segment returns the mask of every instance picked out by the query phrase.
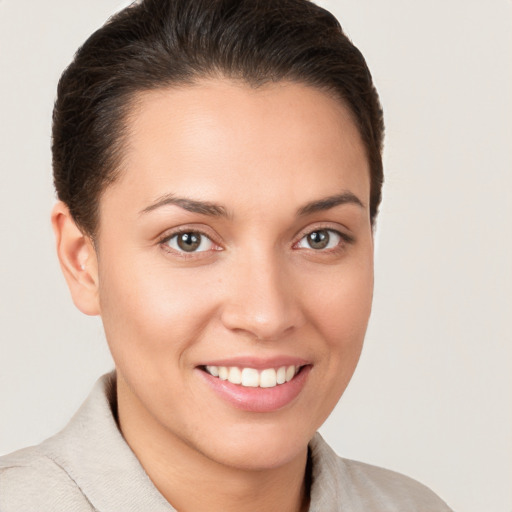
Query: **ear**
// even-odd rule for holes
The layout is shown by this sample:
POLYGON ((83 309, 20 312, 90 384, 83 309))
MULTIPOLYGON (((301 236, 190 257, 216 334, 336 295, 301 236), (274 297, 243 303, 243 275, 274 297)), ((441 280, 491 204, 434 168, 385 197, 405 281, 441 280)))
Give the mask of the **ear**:
POLYGON ((55 235, 57 252, 61 268, 72 296, 73 302, 80 311, 88 315, 100 315, 98 269, 97 255, 92 240, 80 230, 74 221, 67 206, 63 202, 59 202, 53 207, 51 218, 53 229, 55 235))

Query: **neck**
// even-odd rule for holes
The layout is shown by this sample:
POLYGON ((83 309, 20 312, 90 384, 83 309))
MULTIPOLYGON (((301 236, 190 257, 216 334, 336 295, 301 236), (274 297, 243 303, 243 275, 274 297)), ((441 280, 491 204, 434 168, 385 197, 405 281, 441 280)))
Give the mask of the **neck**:
POLYGON ((157 489, 173 507, 181 512, 197 511, 252 512, 263 510, 270 512, 306 512, 309 504, 309 490, 306 480, 307 448, 296 457, 287 463, 278 467, 259 469, 232 467, 218 462, 201 453, 161 425, 127 389, 120 389, 127 385, 118 378, 118 406, 119 424, 125 439, 157 489))

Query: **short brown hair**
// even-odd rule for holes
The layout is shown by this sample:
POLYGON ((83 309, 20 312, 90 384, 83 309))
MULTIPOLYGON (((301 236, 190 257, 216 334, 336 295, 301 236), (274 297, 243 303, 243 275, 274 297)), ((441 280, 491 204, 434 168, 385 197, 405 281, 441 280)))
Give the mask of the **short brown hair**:
POLYGON ((254 87, 270 82, 285 80, 300 82, 333 93, 345 103, 353 114, 366 149, 371 172, 370 215, 373 223, 380 205, 383 174, 381 155, 384 129, 382 111, 372 78, 362 54, 349 40, 332 14, 307 0, 142 0, 131 5, 112 17, 83 44, 60 79, 53 115, 53 160, 54 182, 58 198, 67 204, 76 223, 87 235, 94 236, 98 223, 98 206, 102 191, 116 178, 122 156, 126 118, 135 95, 139 92, 174 85, 185 85, 203 77, 220 76, 242 80, 254 87))

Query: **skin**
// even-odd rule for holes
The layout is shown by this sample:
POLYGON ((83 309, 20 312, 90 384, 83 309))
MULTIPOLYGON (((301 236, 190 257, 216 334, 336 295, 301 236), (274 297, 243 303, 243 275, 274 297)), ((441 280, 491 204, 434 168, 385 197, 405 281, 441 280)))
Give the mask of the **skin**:
POLYGON ((298 83, 277 83, 256 89, 223 78, 188 86, 141 93, 128 120, 128 143, 119 179, 105 191, 100 200, 100 224, 95 244, 76 227, 65 205, 58 202, 52 216, 60 261, 75 303, 86 314, 100 314, 117 370, 120 429, 160 493, 179 510, 264 510, 295 511, 307 508, 308 499, 304 479, 308 442, 338 402, 357 365, 371 308, 373 284, 373 239, 369 212, 370 172, 360 136, 347 107, 325 92, 298 83), (206 386, 198 366, 206 361, 240 356, 266 358, 284 355, 302 357, 311 366, 304 387, 294 400, 277 411, 258 413, 236 409, 206 386), (205 233, 203 250, 193 253, 178 252, 173 234, 177 228, 205 233), (192 212, 163 200, 172 196, 221 205, 224 216, 192 212), (305 235, 316 230, 329 230, 333 248, 312 249, 305 235), (309 209, 298 214, 304 206, 340 194, 351 194, 359 200, 309 209), (337 238, 336 231, 349 239, 337 238), (202 493, 195 492, 200 481, 202 493))

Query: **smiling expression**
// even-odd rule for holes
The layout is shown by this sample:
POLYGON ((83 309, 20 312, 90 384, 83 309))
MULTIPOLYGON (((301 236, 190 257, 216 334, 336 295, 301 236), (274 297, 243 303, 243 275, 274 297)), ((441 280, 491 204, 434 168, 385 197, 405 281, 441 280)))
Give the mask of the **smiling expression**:
POLYGON ((352 117, 342 103, 324 92, 298 83, 279 83, 256 88, 222 79, 139 94, 129 118, 126 150, 119 178, 101 195, 100 222, 96 243, 99 269, 99 308, 118 373, 119 413, 123 432, 130 443, 130 432, 143 428, 156 443, 186 447, 198 455, 228 466, 250 468, 276 467, 304 454, 308 442, 332 410, 348 384, 358 361, 370 312, 373 286, 373 244, 369 208, 370 177, 364 148, 352 117))

